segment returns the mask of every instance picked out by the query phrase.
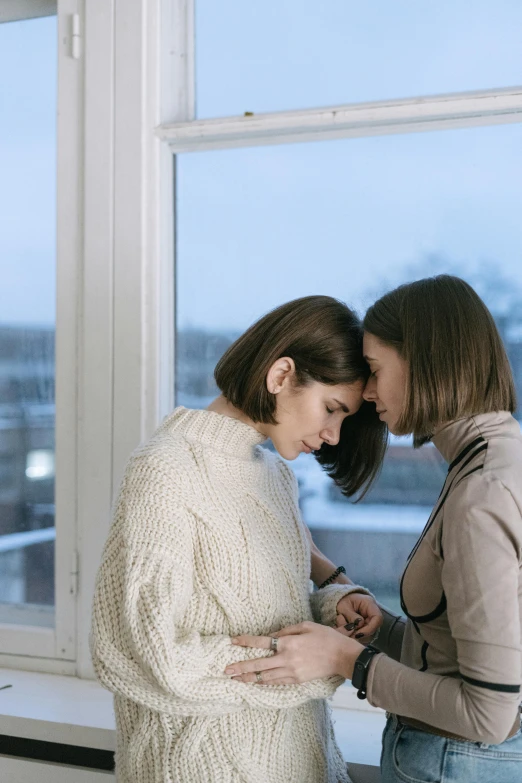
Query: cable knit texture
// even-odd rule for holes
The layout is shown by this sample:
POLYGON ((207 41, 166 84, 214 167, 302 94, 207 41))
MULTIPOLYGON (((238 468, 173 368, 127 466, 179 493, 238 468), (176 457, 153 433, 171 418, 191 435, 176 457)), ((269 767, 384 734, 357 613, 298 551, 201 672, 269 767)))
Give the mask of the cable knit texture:
MULTIPOLYGON (((289 625, 312 619, 309 590, 310 550, 299 514, 295 476, 282 459, 260 445, 264 438, 253 427, 216 413, 178 408, 167 418, 149 442, 132 454, 123 480, 96 585, 90 648, 97 677, 114 694, 117 729, 116 771, 119 783, 349 783, 345 765, 335 741, 326 699, 343 680, 330 678, 300 685, 262 686, 234 681, 223 673, 229 663, 272 654, 263 650, 246 650, 232 645, 229 637, 242 633, 265 635, 289 625)), ((331 623, 334 590, 323 590, 314 599, 314 613, 321 617, 321 601, 331 623)))

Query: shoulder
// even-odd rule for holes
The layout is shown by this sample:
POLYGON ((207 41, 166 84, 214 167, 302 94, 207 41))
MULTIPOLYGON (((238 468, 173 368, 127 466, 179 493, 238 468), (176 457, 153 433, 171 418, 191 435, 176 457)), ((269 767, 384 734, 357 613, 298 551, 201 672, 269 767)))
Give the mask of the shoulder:
POLYGON ((151 439, 138 447, 130 456, 126 466, 121 488, 125 490, 132 488, 139 488, 142 493, 156 492, 160 487, 171 495, 186 491, 192 482, 188 481, 189 477, 194 475, 194 471, 197 466, 190 445, 182 436, 159 430, 151 439))
POLYGON ((505 535, 517 542, 519 548, 522 544, 522 509, 512 489, 503 479, 491 472, 485 470, 473 474, 460 481, 450 493, 445 504, 444 513, 444 533, 451 531, 461 537, 475 536, 482 532, 489 536, 494 534, 505 535))

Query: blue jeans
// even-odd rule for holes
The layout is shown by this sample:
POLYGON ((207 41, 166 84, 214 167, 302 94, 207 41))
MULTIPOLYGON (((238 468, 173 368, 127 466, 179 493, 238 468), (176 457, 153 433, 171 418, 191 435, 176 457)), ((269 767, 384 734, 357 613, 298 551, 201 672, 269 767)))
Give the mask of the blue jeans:
POLYGON ((382 783, 517 783, 522 781, 522 731, 499 745, 492 745, 452 740, 404 726, 392 715, 388 719, 383 736, 383 746, 381 758, 381 767, 382 783))

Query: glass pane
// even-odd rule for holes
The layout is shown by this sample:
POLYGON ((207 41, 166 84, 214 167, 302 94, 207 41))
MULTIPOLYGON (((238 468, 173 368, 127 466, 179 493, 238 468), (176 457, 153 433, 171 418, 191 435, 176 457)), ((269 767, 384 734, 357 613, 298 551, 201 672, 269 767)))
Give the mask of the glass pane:
POLYGON ((13 605, 23 605, 32 622, 48 624, 48 615, 41 609, 31 609, 30 605, 50 606, 54 605, 54 432, 55 410, 54 376, 56 172, 57 26, 55 17, 0 24, 0 92, 2 108, 0 136, 0 269, 2 284, 0 291, 0 621, 17 619, 13 605))
MULTIPOLYGON (((522 399, 522 150, 522 124, 474 129, 211 152, 178 156, 177 368, 177 402, 192 407, 205 407, 217 392, 211 376, 214 365, 232 339, 270 308, 296 297, 312 294, 336 295, 362 312, 379 294, 402 282, 446 270, 466 278, 477 288, 495 314, 506 341, 522 399)), ((398 579, 407 555, 426 520, 442 484, 445 468, 432 445, 414 452, 408 439, 394 439, 380 480, 361 505, 345 501, 311 456, 302 455, 292 464, 301 485, 302 511, 319 545, 333 561, 345 564, 353 578, 371 586, 381 599, 396 606, 398 579)))
POLYGON ((345 0, 323 3, 312 0, 268 0, 254 3, 241 0, 196 0, 196 92, 198 117, 210 117, 275 111, 468 90, 495 88, 522 84, 522 4, 517 0, 476 0, 471 4, 466 0, 440 0, 436 2, 420 2, 416 0, 374 0, 370 3, 345 0))

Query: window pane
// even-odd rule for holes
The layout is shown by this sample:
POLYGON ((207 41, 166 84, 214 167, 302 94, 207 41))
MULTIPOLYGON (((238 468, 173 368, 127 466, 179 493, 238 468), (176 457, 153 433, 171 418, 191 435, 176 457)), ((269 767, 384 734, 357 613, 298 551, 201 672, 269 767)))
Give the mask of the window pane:
POLYGON ((415 0, 374 0, 370 3, 347 0, 325 3, 314 0, 270 0, 254 3, 241 0, 196 0, 196 92, 198 117, 210 117, 284 110, 441 93, 519 85, 522 81, 522 49, 520 45, 522 26, 522 4, 517 0, 476 0, 472 5, 466 0, 440 0, 436 2, 419 2, 415 0))
MULTIPOLYGON (((217 392, 211 376, 214 365, 232 339, 270 308, 296 297, 312 294, 336 295, 362 312, 379 294, 404 281, 443 271, 459 274, 473 283, 495 314, 507 344, 522 399, 522 156, 522 124, 475 129, 208 152, 178 156, 177 368, 177 403, 203 408, 217 392)), ((302 455, 292 465, 300 481, 303 514, 318 543, 334 561, 344 563, 353 578, 371 586, 382 599, 397 603, 398 578, 407 555, 424 524, 442 484, 445 467, 433 446, 414 451, 407 440, 393 440, 380 481, 361 504, 354 506, 342 498, 311 456, 302 455)))
MULTIPOLYGON (((0 621, 16 619, 12 604, 52 606, 54 602, 54 402, 55 242, 57 29, 55 17, 0 24, 0 94, 2 118, 0 128, 0 266, 2 284, 0 291, 0 621)), ((46 613, 40 610, 31 613, 32 622, 48 624, 46 613)))

